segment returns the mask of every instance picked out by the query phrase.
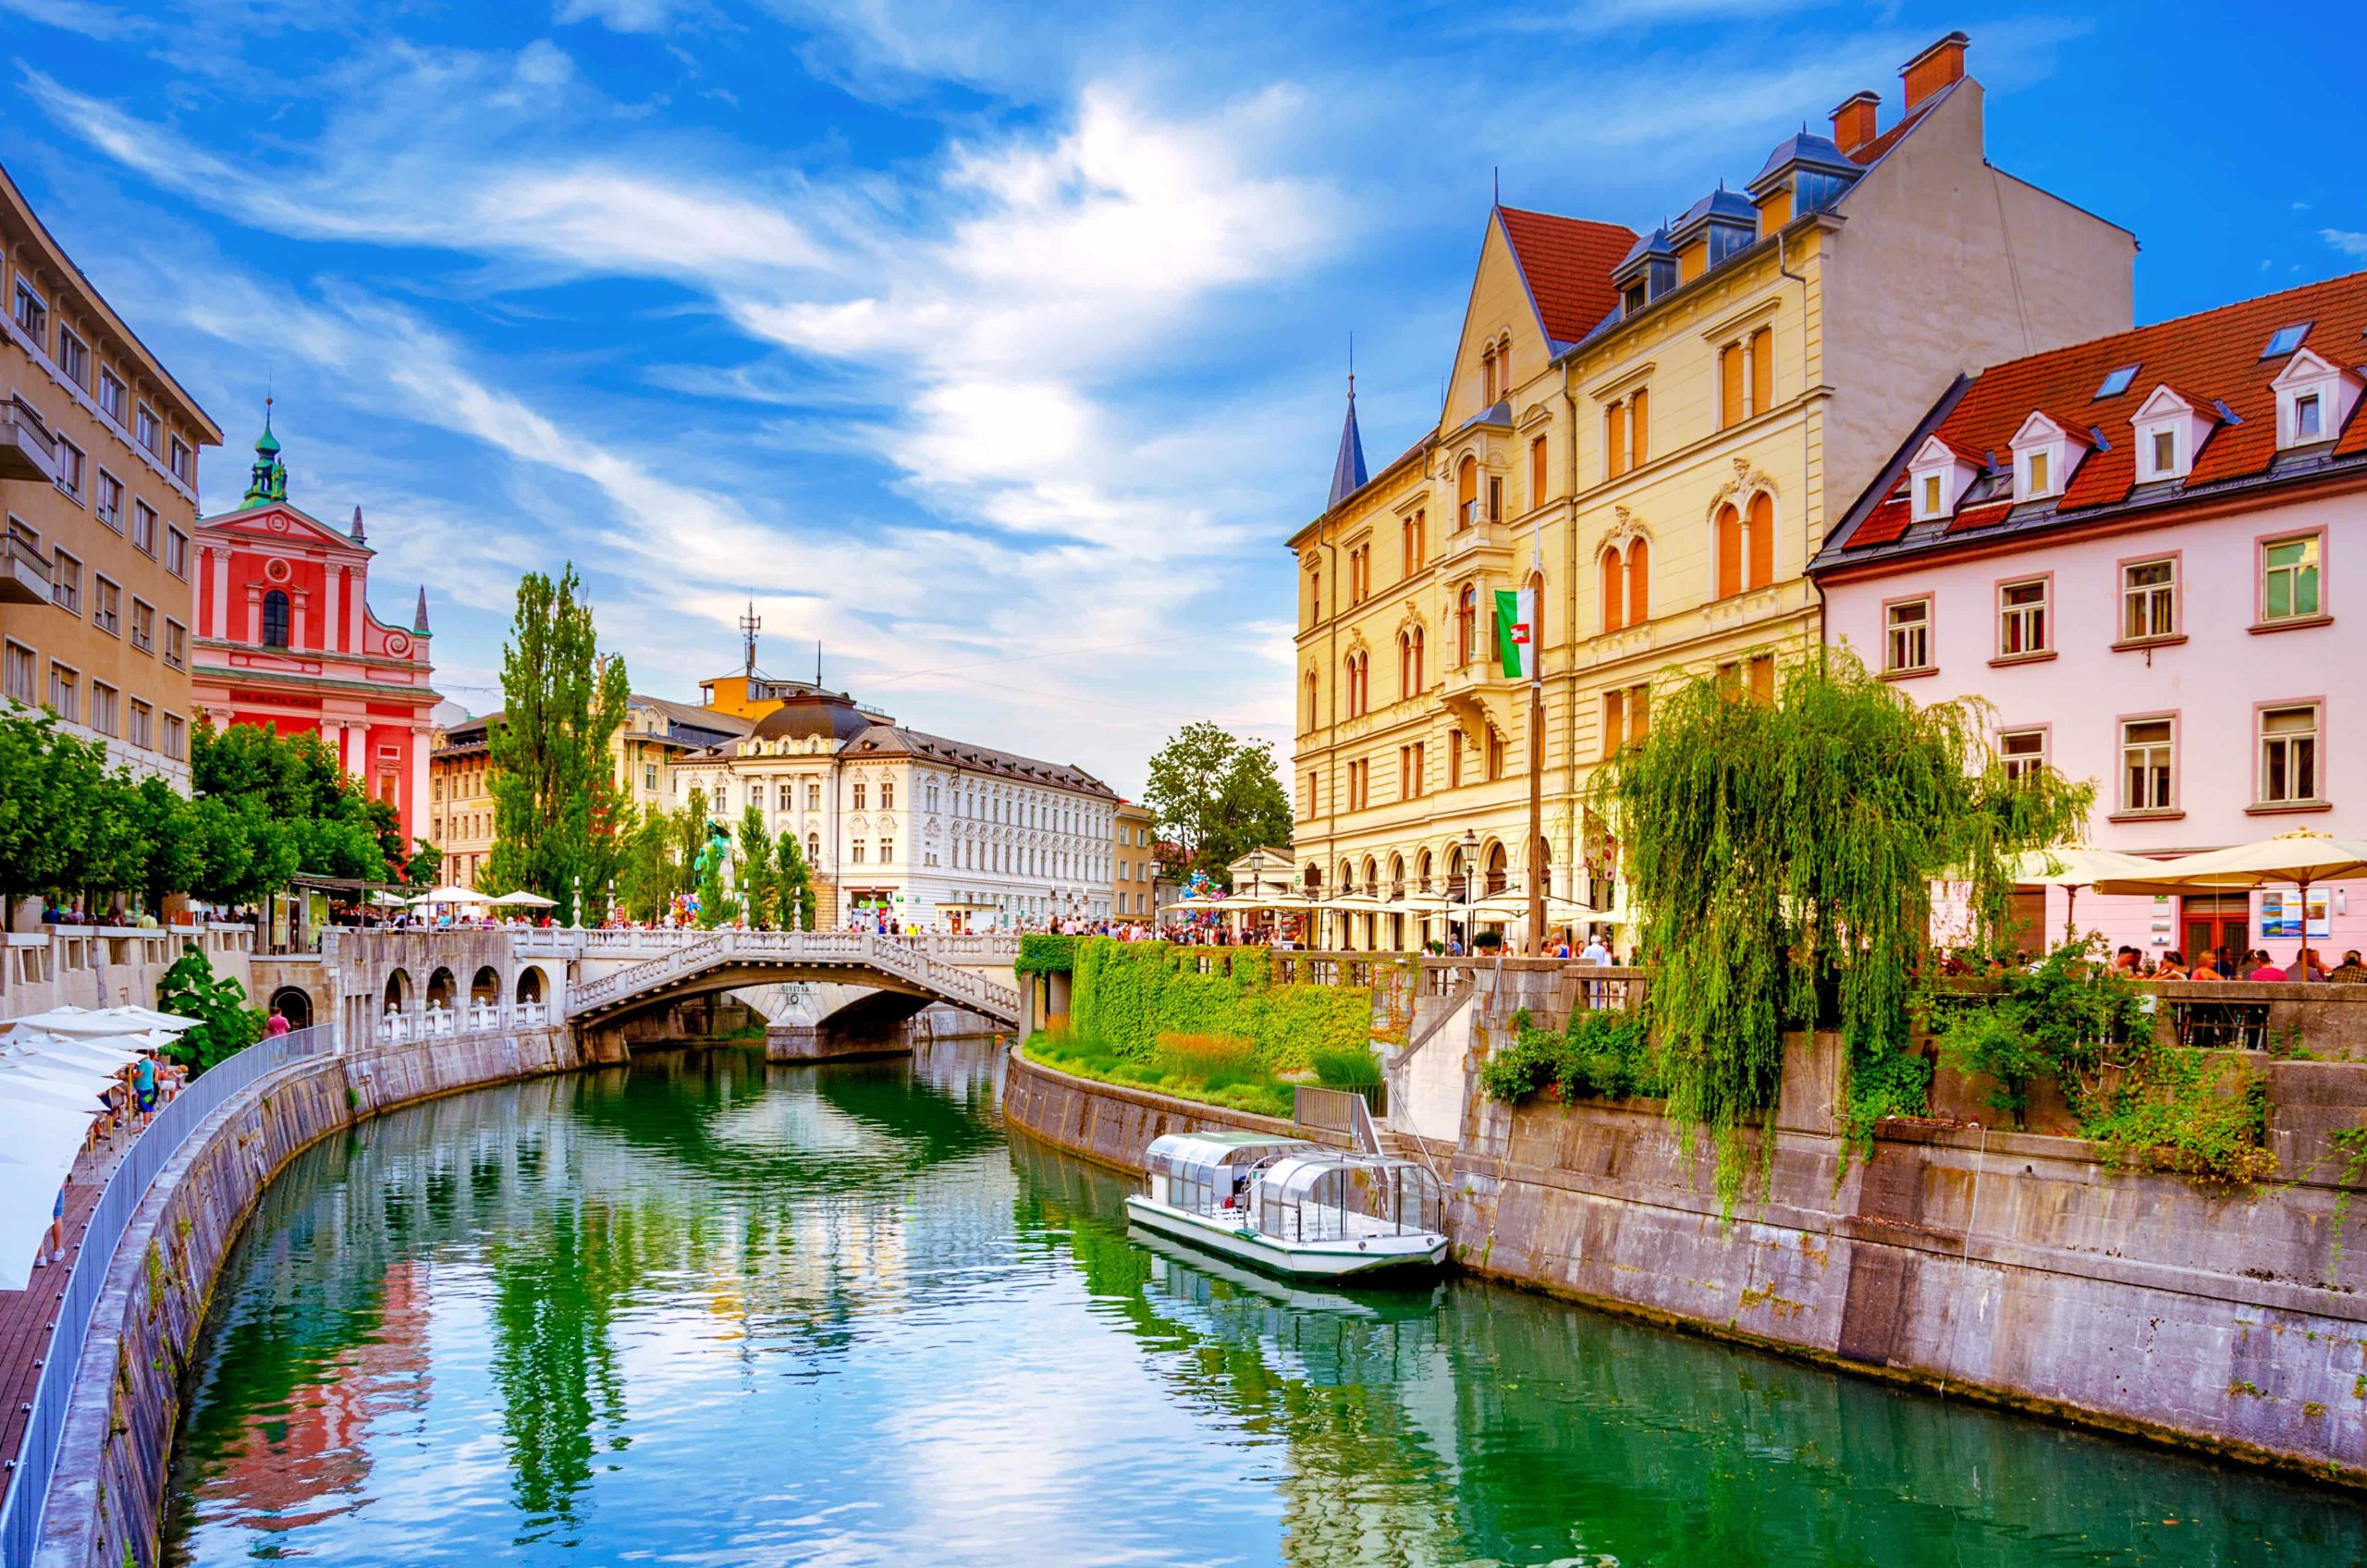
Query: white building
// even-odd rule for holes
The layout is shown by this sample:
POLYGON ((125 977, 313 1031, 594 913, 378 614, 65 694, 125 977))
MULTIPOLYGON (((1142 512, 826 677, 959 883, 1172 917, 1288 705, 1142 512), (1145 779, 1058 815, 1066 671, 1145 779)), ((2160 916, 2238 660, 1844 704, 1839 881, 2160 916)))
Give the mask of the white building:
POLYGON ((770 833, 796 832, 816 876, 818 921, 829 926, 880 909, 920 927, 990 929, 1059 917, 1102 919, 1110 914, 1116 793, 1085 771, 913 730, 865 711, 847 694, 807 690, 787 694, 781 707, 759 719, 748 735, 682 757, 674 764, 674 798, 686 802, 693 788, 705 790, 712 818, 735 829, 749 804, 761 810, 770 833))

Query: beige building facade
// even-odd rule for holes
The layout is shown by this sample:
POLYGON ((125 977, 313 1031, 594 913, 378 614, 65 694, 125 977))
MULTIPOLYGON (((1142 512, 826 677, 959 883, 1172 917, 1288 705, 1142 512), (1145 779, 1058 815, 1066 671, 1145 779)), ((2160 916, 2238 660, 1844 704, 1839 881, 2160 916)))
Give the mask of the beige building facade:
POLYGON ((1148 922, 1155 913, 1155 886, 1158 875, 1155 817, 1148 808, 1134 802, 1120 801, 1113 813, 1115 834, 1111 863, 1113 875, 1109 913, 1116 919, 1148 922))
POLYGON ((1365 475, 1353 405, 1328 508, 1291 539, 1299 582, 1295 854, 1303 889, 1380 897, 1382 912, 1329 913, 1324 939, 1359 947, 1413 945, 1426 934, 1416 914, 1385 908, 1408 894, 1522 895, 1536 866, 1550 894, 1618 921, 1613 834, 1583 804, 1594 766, 1649 730, 1654 688, 1713 671, 1742 693, 1772 693, 1784 660, 1817 644, 1821 628, 1805 563, 1935 398, 1984 361, 2127 329, 2132 317, 2133 237, 1987 163, 1981 84, 1964 74, 1965 39, 1954 33, 1907 64, 1898 120, 1878 132, 1876 95, 1858 92, 1833 113, 1833 135, 1787 137, 1742 190, 1719 189, 1653 233, 1498 207, 1490 214, 1440 422, 1378 474, 1365 475), (1533 643, 1545 696, 1541 841, 1527 847, 1530 687, 1499 675, 1493 595, 1526 585, 1539 592, 1533 643))
POLYGON ((0 706, 50 707, 72 734, 104 741, 114 764, 188 788, 191 709, 190 666, 193 626, 192 554, 199 448, 221 443, 222 432, 113 310, 48 232, 5 169, 0 169, 0 508, 5 508, 5 537, 0 537, 0 706))

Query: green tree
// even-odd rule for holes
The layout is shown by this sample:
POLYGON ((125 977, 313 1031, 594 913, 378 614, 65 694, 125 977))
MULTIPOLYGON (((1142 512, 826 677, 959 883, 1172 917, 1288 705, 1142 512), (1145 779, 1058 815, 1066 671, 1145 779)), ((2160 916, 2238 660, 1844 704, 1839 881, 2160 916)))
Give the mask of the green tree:
POLYGON ((268 727, 239 724, 219 732, 202 723, 193 733, 190 778, 197 802, 189 821, 199 869, 189 889, 212 902, 244 903, 260 899, 300 874, 383 880, 392 875, 386 828, 392 809, 371 799, 344 771, 335 753, 316 733, 279 734, 268 727))
POLYGON ((200 1021, 198 1027, 182 1032, 165 1053, 190 1068, 194 1077, 261 1038, 265 1021, 263 1011, 248 1005, 244 989, 236 979, 216 976, 203 951, 193 943, 187 943, 181 955, 158 982, 156 1007, 159 1011, 200 1021))
POLYGON ((812 931, 817 908, 809 866, 793 831, 783 830, 775 847, 772 874, 776 908, 782 912, 783 927, 812 931))
POLYGON ((1850 1121, 1861 1136, 1883 1114, 1923 1109, 1929 1064, 1907 1049, 1914 975, 1930 961, 1931 887, 1941 880, 1965 882, 1986 929, 1996 930, 2007 906, 2013 854, 2064 840, 2082 824, 2093 791, 2048 770, 2009 779, 1987 741, 1984 708, 1969 701, 1918 706, 1845 651, 1792 664, 1773 702, 1741 701, 1705 677, 1656 698, 1650 736, 1595 774, 1593 804, 1624 836, 1625 876, 1643 918, 1642 945, 1654 970, 1650 1004, 1669 1118, 1688 1134, 1706 1128, 1716 1145, 1718 1193, 1730 1210, 1743 1178, 1745 1129, 1761 1121, 1780 1095, 1785 1029, 1836 1027, 1848 1044, 1850 1121))
POLYGON ((702 815, 700 826, 709 833, 696 858, 696 888, 699 904, 697 922, 701 927, 710 929, 734 920, 740 913, 740 901, 731 895, 726 880, 730 856, 731 836, 718 824, 707 823, 702 815))
POLYGON ((411 852, 401 864, 401 879, 409 885, 423 888, 434 886, 438 879, 442 864, 442 853, 438 848, 424 839, 415 839, 411 852))
POLYGON ((140 890, 150 913, 161 912, 167 895, 192 890, 201 877, 202 864, 194 822, 196 806, 161 778, 151 776, 141 779, 133 789, 129 807, 147 848, 140 890))
POLYGON ((1293 821, 1289 800, 1274 770, 1271 742, 1243 741, 1214 723, 1195 721, 1176 732, 1151 759, 1146 800, 1160 821, 1162 864, 1171 872, 1203 871, 1220 884, 1230 886, 1226 868, 1231 862, 1257 846, 1291 844, 1293 821))
POLYGON ((779 909, 771 872, 772 838, 766 826, 761 809, 752 802, 744 807, 738 827, 735 862, 738 874, 739 898, 751 926, 761 929, 776 928, 779 909))
POLYGON ((87 847, 91 824, 87 794, 104 772, 103 752, 60 730, 53 715, 15 708, 0 723, 0 926, 12 922, 15 900, 70 885, 87 847))

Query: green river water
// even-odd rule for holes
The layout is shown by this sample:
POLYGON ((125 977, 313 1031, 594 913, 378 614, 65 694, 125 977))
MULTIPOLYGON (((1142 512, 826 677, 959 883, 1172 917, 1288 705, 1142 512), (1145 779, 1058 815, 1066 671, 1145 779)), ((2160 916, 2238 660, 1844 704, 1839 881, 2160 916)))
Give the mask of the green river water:
POLYGON ((222 1277, 181 1432, 166 1536, 169 1561, 198 1565, 305 1559, 347 1568, 454 1563, 1449 1564, 2367 1564, 2367 1511, 2347 1495, 1860 1380, 1468 1280, 1384 1295, 1303 1292, 1127 1239, 1122 1180, 1002 1131, 997 1057, 983 1045, 938 1044, 910 1064, 769 1069, 753 1050, 650 1053, 625 1068, 489 1089, 392 1113, 306 1153, 272 1187, 222 1277))

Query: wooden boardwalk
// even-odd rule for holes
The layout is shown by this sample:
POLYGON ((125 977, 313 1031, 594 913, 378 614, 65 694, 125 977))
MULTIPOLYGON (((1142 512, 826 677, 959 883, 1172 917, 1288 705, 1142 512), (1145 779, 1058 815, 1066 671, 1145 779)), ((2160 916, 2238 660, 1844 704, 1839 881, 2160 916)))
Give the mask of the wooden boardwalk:
POLYGON ((82 1157, 66 1184, 67 1261, 34 1269, 27 1290, 0 1292, 0 1460, 14 1464, 29 1419, 27 1406, 32 1402, 54 1325, 55 1309, 92 1211, 129 1140, 118 1133, 117 1139, 82 1157))

